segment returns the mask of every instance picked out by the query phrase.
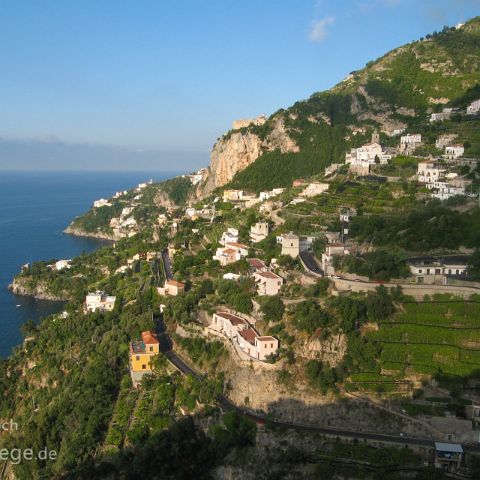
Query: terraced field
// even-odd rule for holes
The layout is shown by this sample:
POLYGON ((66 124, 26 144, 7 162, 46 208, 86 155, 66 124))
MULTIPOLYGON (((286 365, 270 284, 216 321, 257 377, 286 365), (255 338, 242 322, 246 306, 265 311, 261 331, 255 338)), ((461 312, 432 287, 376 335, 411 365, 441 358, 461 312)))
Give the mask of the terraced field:
POLYGON ((446 300, 441 302, 407 303, 403 305, 403 311, 394 316, 390 321, 380 322, 378 330, 367 333, 369 339, 380 343, 382 350, 379 362, 382 374, 369 372, 353 375, 350 380, 364 389, 378 389, 378 383, 384 383, 384 391, 395 390, 394 386, 402 387, 401 381, 409 374, 419 374, 432 375, 441 373, 455 377, 467 377, 480 372, 480 302, 470 302, 446 300))

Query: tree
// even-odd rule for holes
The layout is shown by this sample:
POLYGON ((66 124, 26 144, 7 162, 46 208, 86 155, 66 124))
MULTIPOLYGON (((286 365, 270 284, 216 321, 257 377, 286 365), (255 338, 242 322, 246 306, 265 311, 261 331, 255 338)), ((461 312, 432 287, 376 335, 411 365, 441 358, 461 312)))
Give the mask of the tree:
POLYGON ((296 308, 294 316, 294 324, 297 329, 304 331, 310 334, 314 333, 318 329, 316 328, 327 326, 330 320, 330 317, 327 312, 322 309, 317 303, 311 300, 307 300, 307 301, 299 303, 296 308))
POLYGON ((470 277, 475 280, 480 280, 480 250, 476 249, 472 255, 469 260, 468 267, 468 271, 469 277, 470 277))
POLYGON ((282 301, 280 296, 276 295, 274 296, 269 296, 263 300, 262 305, 262 310, 264 317, 267 321, 278 321, 282 319, 285 309, 285 307, 282 301))
POLYGON ((367 317, 367 307, 363 301, 358 300, 347 297, 340 296, 335 298, 332 302, 332 306, 338 311, 341 319, 341 327, 344 332, 347 333, 354 331, 358 325, 363 323, 367 317))
POLYGON ((368 292, 366 302, 368 313, 369 318, 375 321, 383 320, 389 317, 394 313, 395 309, 391 298, 386 288, 382 285, 377 288, 375 292, 368 292))

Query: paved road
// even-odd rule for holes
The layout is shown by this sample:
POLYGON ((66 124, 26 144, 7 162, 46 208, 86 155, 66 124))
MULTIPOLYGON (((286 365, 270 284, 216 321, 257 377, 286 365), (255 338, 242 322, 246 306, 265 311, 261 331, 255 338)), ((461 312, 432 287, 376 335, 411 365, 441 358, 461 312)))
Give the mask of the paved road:
MULTIPOLYGON (((392 443, 404 445, 421 446, 434 448, 435 440, 420 438, 405 437, 359 431, 354 431, 331 427, 301 424, 269 419, 266 415, 256 413, 240 408, 224 395, 217 396, 217 402, 222 409, 226 411, 236 411, 243 416, 262 424, 267 422, 271 425, 279 428, 292 429, 299 431, 318 433, 326 435, 392 443)), ((175 353, 172 347, 172 343, 166 332, 165 325, 161 317, 157 317, 156 319, 161 351, 165 354, 170 362, 180 371, 185 374, 194 376, 200 380, 203 376, 190 367, 179 355, 175 353)), ((466 452, 480 454, 480 445, 466 444, 462 446, 466 452)))
POLYGON ((313 252, 307 251, 305 251, 300 253, 300 257, 304 264, 311 273, 318 275, 324 276, 324 271, 320 268, 315 259, 313 252))
POLYGON ((162 259, 164 266, 165 272, 167 279, 168 280, 173 279, 173 274, 171 266, 171 263, 167 249, 166 249, 162 251, 162 259))

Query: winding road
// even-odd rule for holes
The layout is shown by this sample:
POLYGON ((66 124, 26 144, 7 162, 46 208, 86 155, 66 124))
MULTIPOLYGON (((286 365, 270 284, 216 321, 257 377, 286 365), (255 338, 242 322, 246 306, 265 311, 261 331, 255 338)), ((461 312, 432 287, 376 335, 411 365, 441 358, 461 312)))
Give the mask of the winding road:
MULTIPOLYGON (((254 421, 261 424, 268 422, 269 425, 279 428, 288 429, 299 431, 317 433, 332 436, 399 444, 404 445, 419 446, 435 448, 435 440, 391 435, 348 430, 332 427, 328 427, 287 422, 279 420, 274 420, 263 414, 256 413, 243 409, 235 404, 224 395, 217 396, 217 404, 225 411, 236 411, 241 415, 254 421)), ((183 374, 190 375, 199 379, 203 379, 203 375, 197 372, 184 361, 172 348, 172 342, 167 333, 165 324, 162 317, 154 317, 156 322, 158 335, 160 343, 160 348, 171 364, 183 374)), ((480 454, 480 445, 468 444, 462 445, 465 452, 480 454)), ((437 441, 444 441, 443 438, 437 441)))

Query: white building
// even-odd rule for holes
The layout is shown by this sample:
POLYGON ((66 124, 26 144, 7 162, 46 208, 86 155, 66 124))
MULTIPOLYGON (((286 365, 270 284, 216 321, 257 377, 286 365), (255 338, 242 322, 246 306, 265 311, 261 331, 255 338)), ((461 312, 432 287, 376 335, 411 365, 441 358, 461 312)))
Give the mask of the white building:
POLYGON ((380 157, 382 153, 382 146, 378 143, 368 143, 356 149, 356 159, 362 161, 366 161, 370 163, 375 163, 375 157, 380 157))
POLYGON ((253 243, 257 243, 263 240, 268 237, 269 231, 269 226, 268 222, 262 221, 263 222, 258 222, 255 224, 251 226, 250 233, 250 239, 253 243))
POLYGON ((445 157, 448 159, 456 159, 462 157, 464 153, 464 148, 463 144, 453 144, 455 145, 446 146, 445 149, 445 157))
POLYGON ((288 255, 295 259, 299 255, 300 251, 300 240, 299 236, 291 232, 278 237, 277 238, 277 243, 282 243, 282 250, 281 255, 288 255))
POLYGON ((468 106, 466 111, 467 115, 477 115, 480 110, 480 99, 478 99, 474 101, 468 106))
POLYGON ((89 293, 86 297, 84 305, 84 313, 94 312, 98 311, 103 312, 107 311, 112 311, 114 308, 116 297, 108 295, 102 291, 98 291, 94 293, 89 293))
POLYGON ((442 112, 434 113, 432 113, 430 118, 430 122, 442 121, 450 119, 451 115, 457 111, 456 109, 447 107, 443 107, 442 112))
POLYGON ((100 198, 102 199, 95 200, 93 204, 94 209, 95 208, 99 208, 107 206, 111 206, 111 204, 108 199, 100 198))
POLYGON ((266 296, 276 295, 279 293, 282 286, 284 282, 283 278, 270 271, 261 271, 259 272, 255 272, 253 276, 255 281, 257 293, 262 296, 268 295, 266 296))
POLYGON ((427 160, 429 161, 419 162, 417 168, 417 178, 419 182, 426 183, 433 183, 438 181, 445 175, 446 169, 441 167, 435 160, 427 160))
POLYGON ((450 255, 452 256, 438 257, 432 257, 428 256, 411 258, 407 260, 407 264, 410 270, 410 272, 416 279, 417 283, 439 283, 435 280, 445 283, 445 276, 460 276, 466 274, 468 269, 469 257, 468 255, 450 255))
POLYGON ((279 195, 284 192, 285 188, 275 188, 270 191, 266 191, 260 192, 259 197, 259 201, 264 201, 279 195))
POLYGON ((238 229, 231 227, 226 230, 228 231, 223 232, 222 236, 219 242, 221 245, 225 245, 228 242, 238 242, 238 238, 239 234, 238 229))
POLYGON ((457 136, 457 134, 443 134, 438 137, 435 143, 435 147, 438 149, 442 149, 447 146, 451 145, 457 136))
POLYGON ((131 214, 133 212, 134 208, 135 207, 123 207, 121 215, 123 216, 127 216, 131 214))
POLYGON ((210 327, 214 330, 226 336, 235 345, 252 358, 257 360, 264 361, 271 355, 277 353, 279 345, 278 341, 275 337, 269 336, 260 336, 249 322, 245 319, 237 315, 222 311, 214 312, 210 327))
POLYGON ((232 272, 228 272, 228 273, 223 274, 223 279, 228 280, 237 280, 242 276, 240 275, 232 272))
POLYGON ((55 269, 58 271, 65 269, 70 269, 71 267, 71 260, 67 259, 61 259, 63 260, 58 260, 55 264, 55 269))
POLYGON ((432 194, 432 197, 442 200, 446 200, 454 196, 461 195, 465 195, 465 187, 460 187, 454 186, 449 183, 439 182, 442 185, 439 185, 436 192, 432 194))
POLYGON ((422 143, 422 138, 421 134, 408 134, 400 137, 400 151, 404 153, 408 153, 412 151, 418 146, 422 143))
POLYGON ((192 218, 190 217, 194 217, 198 214, 197 213, 196 209, 192 207, 187 207, 185 211, 186 216, 192 218))

